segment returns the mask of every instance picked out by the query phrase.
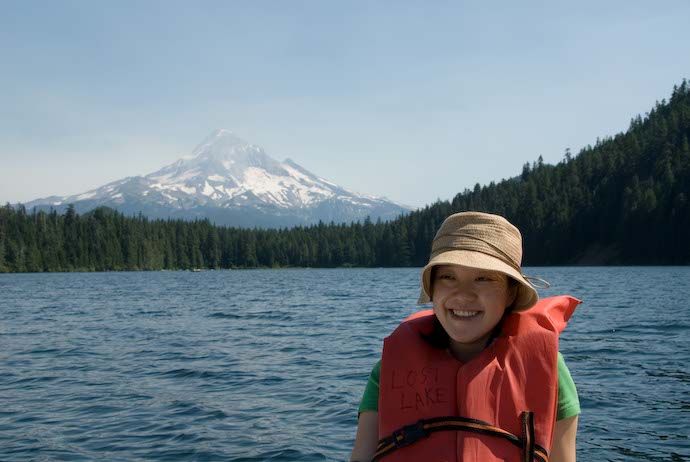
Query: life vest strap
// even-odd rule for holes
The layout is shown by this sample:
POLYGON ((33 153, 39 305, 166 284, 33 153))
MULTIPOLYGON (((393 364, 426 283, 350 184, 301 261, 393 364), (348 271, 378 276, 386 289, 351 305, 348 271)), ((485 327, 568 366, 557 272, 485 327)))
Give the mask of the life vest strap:
POLYGON ((522 449, 523 455, 522 462, 530 462, 534 460, 535 453, 534 430, 534 417, 532 412, 523 412, 521 415, 522 428, 523 434, 523 440, 522 449))
POLYGON ((534 442, 534 424, 532 412, 522 412, 521 421, 523 429, 523 438, 519 437, 500 428, 479 420, 464 417, 448 416, 420 420, 414 424, 405 426, 395 431, 391 435, 380 440, 371 462, 377 461, 393 451, 411 444, 423 438, 429 437, 431 433, 442 431, 464 431, 503 438, 520 448, 522 452, 522 462, 548 462, 548 455, 546 450, 534 442))

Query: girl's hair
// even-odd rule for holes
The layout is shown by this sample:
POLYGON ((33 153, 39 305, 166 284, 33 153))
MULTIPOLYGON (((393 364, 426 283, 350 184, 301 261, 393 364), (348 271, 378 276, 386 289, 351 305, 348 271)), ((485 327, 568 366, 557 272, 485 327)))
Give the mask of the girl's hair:
MULTIPOLYGON (((421 337, 434 348, 443 349, 447 349, 450 345, 450 338, 435 314, 434 315, 434 324, 431 332, 427 334, 421 333, 421 337)), ((506 316, 512 312, 517 297, 514 297, 513 302, 506 309, 501 319, 493 329, 486 345, 490 345, 493 341, 500 333, 506 316)), ((513 290, 519 283, 511 277, 508 277, 508 291, 513 290)), ((433 286, 437 269, 439 267, 435 266, 431 268, 431 290, 433 294, 433 286)))

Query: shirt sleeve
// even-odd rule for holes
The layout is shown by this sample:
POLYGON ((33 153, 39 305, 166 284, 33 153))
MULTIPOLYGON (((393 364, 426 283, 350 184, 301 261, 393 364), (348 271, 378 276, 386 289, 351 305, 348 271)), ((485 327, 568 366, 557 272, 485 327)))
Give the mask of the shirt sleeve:
POLYGON ((569 370, 565 363, 563 356, 558 352, 558 403, 556 420, 562 420, 580 414, 581 411, 579 399, 576 387, 569 370))
POLYGON ((380 359, 373 368, 369 377, 358 411, 360 413, 364 411, 378 411, 379 386, 380 374, 380 359))

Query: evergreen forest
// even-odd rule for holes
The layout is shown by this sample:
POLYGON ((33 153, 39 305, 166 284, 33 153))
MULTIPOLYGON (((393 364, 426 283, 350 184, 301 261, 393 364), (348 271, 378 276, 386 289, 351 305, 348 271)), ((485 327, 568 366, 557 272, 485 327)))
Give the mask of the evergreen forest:
POLYGON ((207 220, 152 220, 142 216, 128 216, 104 207, 79 216, 72 206, 64 213, 27 210, 21 205, 0 207, 0 272, 86 271, 290 267, 400 267, 425 265, 436 228, 450 213, 471 210, 503 214, 524 233, 524 265, 690 265, 690 89, 686 80, 674 88, 669 100, 658 101, 647 115, 633 118, 627 131, 586 146, 576 155, 567 150, 558 165, 545 164, 541 157, 523 166, 522 172, 511 179, 463 190, 450 201, 439 201, 389 222, 338 224, 332 223, 286 229, 246 229, 215 226, 207 220))

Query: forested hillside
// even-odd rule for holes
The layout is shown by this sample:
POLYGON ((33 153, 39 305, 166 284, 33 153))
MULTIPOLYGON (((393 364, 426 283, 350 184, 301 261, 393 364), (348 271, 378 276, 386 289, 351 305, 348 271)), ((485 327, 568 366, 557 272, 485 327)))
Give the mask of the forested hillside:
POLYGON ((258 230, 218 227, 207 221, 151 220, 144 217, 126 217, 105 207, 80 216, 71 207, 64 215, 56 212, 28 212, 22 207, 0 207, 0 271, 86 271, 293 266, 329 267, 340 266, 420 266, 425 263, 436 228, 449 213, 466 210, 488 211, 506 216, 524 232, 525 265, 588 264, 690 264, 690 89, 686 81, 675 87, 669 101, 659 101, 646 116, 633 118, 628 131, 597 142, 574 155, 567 151, 558 165, 545 165, 541 159, 526 165, 517 177, 459 193, 452 201, 438 202, 387 223, 324 224, 280 230, 258 230))

